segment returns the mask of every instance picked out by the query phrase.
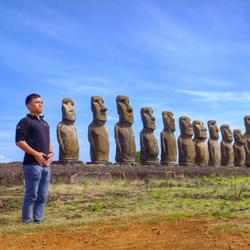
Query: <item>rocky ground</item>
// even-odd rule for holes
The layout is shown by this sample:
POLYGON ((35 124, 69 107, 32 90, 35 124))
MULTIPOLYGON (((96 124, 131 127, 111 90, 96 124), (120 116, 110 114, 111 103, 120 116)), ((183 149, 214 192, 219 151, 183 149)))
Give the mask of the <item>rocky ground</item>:
MULTIPOLYGON (((127 165, 109 164, 105 165, 85 164, 81 163, 75 164, 62 164, 54 163, 52 166, 52 182, 75 183, 81 182, 85 178, 97 180, 110 180, 114 178, 119 179, 127 179, 129 180, 158 178, 163 179, 169 177, 173 178, 181 176, 193 177, 198 176, 207 176, 214 174, 225 176, 250 176, 250 168, 232 168, 222 167, 218 168, 208 167, 182 167, 178 166, 170 167, 158 165, 147 165, 143 166, 139 164, 135 165, 127 165)), ((22 164, 18 161, 13 163, 0 163, 0 185, 14 185, 23 184, 22 164)))

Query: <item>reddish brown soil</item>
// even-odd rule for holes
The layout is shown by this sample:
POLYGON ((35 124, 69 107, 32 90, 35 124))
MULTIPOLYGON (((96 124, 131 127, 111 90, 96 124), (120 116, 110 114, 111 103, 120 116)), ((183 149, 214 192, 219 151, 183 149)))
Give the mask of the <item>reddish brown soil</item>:
MULTIPOLYGON (((250 249, 250 233, 245 232, 227 231, 219 231, 214 229, 213 225, 219 221, 215 219, 187 219, 184 220, 164 222, 163 224, 151 225, 141 224, 135 221, 130 222, 124 226, 110 224, 94 225, 83 228, 71 230, 65 230, 56 229, 36 232, 18 236, 14 235, 2 236, 0 239, 0 249, 7 250, 28 250, 33 249, 62 250, 71 249, 75 250, 86 249, 136 249, 152 249, 163 250, 167 249, 180 250, 203 250, 207 249, 218 250, 245 250, 250 249)), ((249 222, 244 221, 245 224, 249 222)), ((233 222, 238 222, 234 220, 233 222)))

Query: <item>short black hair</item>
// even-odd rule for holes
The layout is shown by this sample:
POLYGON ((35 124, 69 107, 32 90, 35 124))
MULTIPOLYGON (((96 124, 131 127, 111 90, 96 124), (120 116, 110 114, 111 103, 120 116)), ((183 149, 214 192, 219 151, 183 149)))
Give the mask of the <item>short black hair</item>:
POLYGON ((25 100, 26 107, 28 103, 29 104, 32 100, 32 99, 36 98, 40 98, 41 96, 39 94, 33 93, 29 95, 28 95, 25 100))

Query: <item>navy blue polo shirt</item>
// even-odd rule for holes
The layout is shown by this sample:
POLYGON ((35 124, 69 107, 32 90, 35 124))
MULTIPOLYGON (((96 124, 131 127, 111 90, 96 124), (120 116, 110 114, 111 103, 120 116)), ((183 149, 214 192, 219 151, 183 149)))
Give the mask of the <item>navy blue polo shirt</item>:
MULTIPOLYGON (((17 125, 16 129, 16 133, 15 140, 16 142, 21 140, 26 142, 31 148, 39 152, 41 152, 47 155, 49 153, 50 139, 50 132, 48 123, 44 120, 43 121, 43 116, 40 116, 40 120, 35 116, 31 114, 28 114, 27 116, 21 119, 17 125)), ((24 165, 29 164, 38 164, 38 163, 35 158, 35 157, 29 154, 25 153, 24 159, 23 162, 24 165)))

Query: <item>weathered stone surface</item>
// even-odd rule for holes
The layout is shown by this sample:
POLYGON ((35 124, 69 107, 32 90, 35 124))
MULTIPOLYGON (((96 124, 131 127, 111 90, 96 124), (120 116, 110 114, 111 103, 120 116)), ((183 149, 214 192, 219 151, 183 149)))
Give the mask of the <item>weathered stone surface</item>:
POLYGON ((245 130, 245 134, 244 134, 246 141, 246 166, 249 167, 250 167, 250 116, 245 116, 244 118, 245 130))
MULTIPOLYGON (((174 178, 181 178, 184 176, 188 177, 207 176, 214 174, 225 176, 250 176, 250 168, 234 168, 222 167, 218 168, 210 167, 206 168, 194 167, 185 167, 185 168, 177 166, 175 167, 148 165, 146 167, 142 165, 125 165, 115 166, 103 164, 71 164, 61 165, 52 163, 52 183, 66 183, 66 184, 82 182, 82 180, 87 178, 89 181, 117 179, 138 180, 148 180, 151 178, 164 179, 169 177, 174 178)), ((22 162, 12 163, 0 163, 0 185, 6 185, 11 186, 24 184, 24 179, 22 169, 22 162)))
POLYGON ((175 120, 172 112, 164 111, 163 110, 162 115, 162 116, 164 127, 163 131, 161 133, 161 164, 166 165, 176 165, 177 156, 177 152, 176 139, 174 134, 175 130, 175 120))
POLYGON ((74 103, 72 99, 68 98, 64 98, 62 101, 62 120, 57 126, 57 138, 59 145, 59 160, 67 162, 68 161, 77 161, 79 158, 79 148, 77 132, 75 125, 76 116, 75 111, 74 103))
POLYGON ((106 113, 107 109, 104 105, 104 102, 102 97, 98 96, 92 96, 91 99, 91 109, 93 113, 93 120, 91 124, 89 125, 88 130, 88 139, 90 143, 90 150, 91 162, 94 163, 103 163, 108 162, 109 158, 109 140, 108 133, 107 129, 105 125, 106 121, 106 113))
POLYGON ((188 166, 192 166, 194 165, 195 157, 195 148, 194 143, 192 139, 193 135, 193 128, 189 118, 185 116, 183 116, 179 118, 180 133, 181 132, 180 136, 178 137, 178 141, 179 161, 179 165, 188 166))
POLYGON ((132 129, 132 125, 134 121, 133 110, 129 103, 129 98, 126 96, 117 96, 116 100, 117 104, 117 109, 119 116, 119 121, 115 126, 114 130, 116 145, 116 154, 115 158, 116 162, 121 163, 131 162, 135 162, 136 147, 135 144, 135 137, 132 129))
POLYGON ((141 117, 143 124, 143 129, 140 134, 140 141, 141 151, 140 160, 142 164, 153 164, 157 162, 158 158, 159 150, 157 140, 153 132, 155 132, 154 131, 156 127, 155 123, 155 119, 153 115, 153 109, 149 107, 145 107, 141 109, 141 117))
POLYGON ((209 160, 209 166, 219 167, 221 164, 221 153, 218 138, 219 140, 219 129, 217 125, 215 120, 209 120, 207 123, 208 125, 210 137, 208 141, 209 160))
POLYGON ((220 128, 222 136, 222 140, 220 145, 221 147, 221 164, 222 166, 233 167, 234 165, 234 154, 233 145, 231 144, 233 140, 233 134, 229 126, 230 125, 225 124, 220 127, 220 128))
POLYGON ((202 121, 196 120, 194 122, 193 120, 194 139, 193 139, 195 146, 195 164, 202 167, 207 167, 209 158, 208 149, 206 141, 207 137, 207 130, 204 126, 204 124, 202 121))
POLYGON ((245 166, 246 158, 246 153, 245 149, 246 145, 246 140, 244 136, 239 129, 235 129, 233 132, 234 139, 235 141, 233 145, 234 153, 234 165, 237 167, 243 167, 245 166))

